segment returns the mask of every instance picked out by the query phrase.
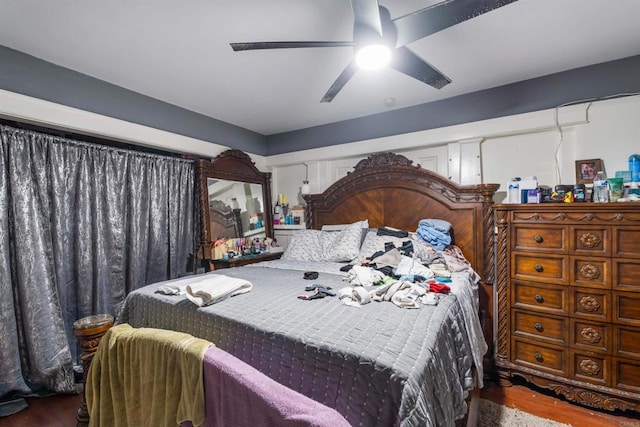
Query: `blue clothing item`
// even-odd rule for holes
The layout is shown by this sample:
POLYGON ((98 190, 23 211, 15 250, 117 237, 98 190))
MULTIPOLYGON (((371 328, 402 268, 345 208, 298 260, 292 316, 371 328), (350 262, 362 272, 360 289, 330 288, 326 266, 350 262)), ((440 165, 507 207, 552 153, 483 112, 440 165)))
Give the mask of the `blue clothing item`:
POLYGON ((401 275, 399 280, 403 280, 411 283, 418 282, 423 282, 427 279, 425 277, 420 275, 409 274, 407 275, 401 275))
POLYGON ((442 233, 450 233, 452 226, 448 221, 437 219, 423 219, 419 221, 419 228, 422 227, 432 228, 442 233))
POLYGON ((418 229, 415 231, 421 239, 428 243, 437 250, 442 250, 452 243, 452 239, 450 233, 452 226, 449 222, 437 219, 424 219, 419 221, 418 229))

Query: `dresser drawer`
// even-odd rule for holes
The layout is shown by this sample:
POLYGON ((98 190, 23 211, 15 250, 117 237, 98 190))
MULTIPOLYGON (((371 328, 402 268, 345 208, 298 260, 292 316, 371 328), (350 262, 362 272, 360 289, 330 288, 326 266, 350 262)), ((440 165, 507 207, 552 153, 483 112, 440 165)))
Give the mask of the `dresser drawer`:
POLYGON ((579 318, 588 319, 594 321, 600 321, 611 322, 611 291, 593 289, 572 287, 570 290, 570 315, 579 318))
POLYGON ((616 290, 632 292, 640 292, 640 260, 628 259, 614 259, 612 268, 613 272, 613 277, 612 281, 613 289, 616 290))
POLYGON ((609 356, 596 353, 582 352, 571 350, 570 355, 571 362, 570 371, 573 379, 603 386, 612 384, 611 373, 611 357, 609 356))
POLYGON ((561 376, 567 376, 567 350, 547 345, 532 341, 527 341, 512 337, 512 346, 511 351, 513 363, 544 371, 561 376))
POLYGON ((618 389, 628 391, 634 393, 640 393, 640 362, 635 360, 613 357, 612 361, 613 367, 613 386, 618 389))
POLYGON ((630 358, 634 358, 640 360, 640 329, 627 326, 613 325, 613 341, 614 355, 630 358))
POLYGON ((611 240, 610 234, 611 232, 611 227, 603 226, 570 226, 570 253, 577 255, 606 256, 611 256, 610 244, 611 240))
POLYGON ((512 310, 512 335, 540 339, 560 345, 566 345, 568 341, 568 331, 566 318, 557 316, 553 316, 519 310, 512 310))
POLYGON ((511 266, 513 279, 534 281, 549 283, 568 284, 568 280, 567 267, 568 257, 560 255, 550 254, 536 254, 534 255, 516 252, 512 252, 512 262, 511 266))
POLYGON ((612 350, 611 341, 611 334, 612 326, 608 323, 600 323, 571 319, 570 322, 570 341, 573 348, 585 350, 602 352, 610 354, 612 350))
POLYGON ((580 286, 611 289, 611 258, 582 257, 572 256, 570 259, 571 270, 570 268, 570 278, 571 284, 580 286))
POLYGON ((617 292, 613 294, 613 321, 635 326, 640 326, 640 293, 629 293, 617 292))
POLYGON ((623 258, 640 258, 640 226, 628 226, 626 227, 618 226, 613 228, 613 256, 623 258))
POLYGON ((512 282, 511 299, 511 306, 517 308, 524 308, 547 313, 562 315, 567 315, 569 308, 569 288, 562 285, 537 284, 518 282, 512 282))
POLYGON ((551 226, 545 225, 544 227, 536 226, 517 225, 513 227, 513 250, 523 250, 535 252, 538 251, 563 253, 567 253, 567 227, 563 226, 551 226))

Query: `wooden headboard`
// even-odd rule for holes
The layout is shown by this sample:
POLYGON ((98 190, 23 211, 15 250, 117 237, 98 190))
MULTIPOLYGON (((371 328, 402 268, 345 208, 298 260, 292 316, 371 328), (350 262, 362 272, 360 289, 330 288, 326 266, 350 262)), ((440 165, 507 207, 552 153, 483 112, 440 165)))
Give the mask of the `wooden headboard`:
POLYGON ((435 218, 449 221, 453 227, 453 243, 459 247, 485 283, 494 283, 494 252, 493 248, 494 224, 492 209, 493 196, 499 184, 487 184, 461 186, 433 172, 422 168, 403 156, 388 152, 374 154, 358 163, 348 175, 334 183, 322 193, 304 196, 307 203, 306 220, 309 227, 318 229, 327 224, 343 224, 368 219, 370 228, 388 226, 415 232, 420 219, 435 218))

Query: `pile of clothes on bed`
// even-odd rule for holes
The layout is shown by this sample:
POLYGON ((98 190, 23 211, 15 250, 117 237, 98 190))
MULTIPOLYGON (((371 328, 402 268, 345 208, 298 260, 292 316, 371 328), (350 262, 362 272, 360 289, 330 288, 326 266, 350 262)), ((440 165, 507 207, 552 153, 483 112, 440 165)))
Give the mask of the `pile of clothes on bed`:
POLYGON ((384 227, 376 231, 376 236, 389 236, 389 241, 384 242, 384 247, 354 264, 347 264, 342 270, 346 272, 345 280, 349 281, 350 285, 339 290, 337 295, 345 305, 359 306, 374 301, 389 301, 402 308, 420 308, 420 304, 436 305, 441 295, 449 293, 452 271, 468 270, 470 267, 456 246, 451 246, 451 224, 447 221, 435 219, 425 219, 420 221, 416 233, 384 227), (447 258, 455 265, 449 267, 447 258))

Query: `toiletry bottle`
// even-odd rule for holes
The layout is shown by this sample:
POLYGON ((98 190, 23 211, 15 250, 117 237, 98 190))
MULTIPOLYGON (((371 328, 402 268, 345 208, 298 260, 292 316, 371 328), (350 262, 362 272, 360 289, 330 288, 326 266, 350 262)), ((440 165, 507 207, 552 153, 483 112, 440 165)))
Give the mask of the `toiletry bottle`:
POLYGON ((279 225, 280 223, 280 214, 281 210, 280 207, 280 203, 279 198, 278 198, 274 207, 273 216, 273 224, 275 225, 279 225))
POLYGON ((520 203, 520 192, 519 185, 520 177, 513 177, 508 184, 507 203, 520 203))
POLYGON ((629 166, 629 170, 631 174, 631 181, 634 182, 640 182, 640 154, 634 154, 630 155, 628 160, 629 166))
POLYGON ((593 180, 593 201, 601 203, 609 201, 609 195, 607 178, 606 174, 602 171, 598 171, 593 180))

